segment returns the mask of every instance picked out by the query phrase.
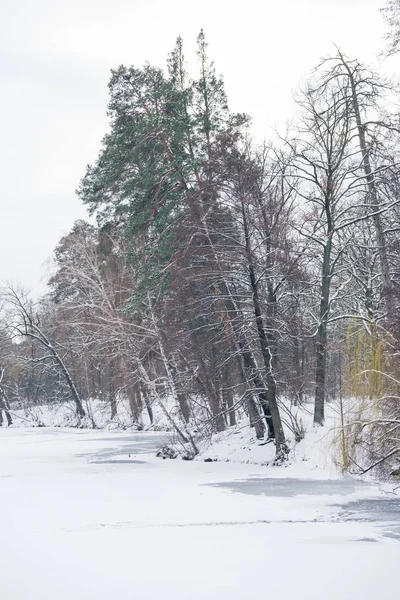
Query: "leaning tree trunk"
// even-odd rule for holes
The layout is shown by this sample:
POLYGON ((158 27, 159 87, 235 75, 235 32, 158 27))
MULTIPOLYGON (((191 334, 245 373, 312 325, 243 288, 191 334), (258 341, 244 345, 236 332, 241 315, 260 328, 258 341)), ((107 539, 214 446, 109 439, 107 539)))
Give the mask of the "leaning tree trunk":
MULTIPOLYGON (((252 386, 257 392, 260 406, 268 428, 268 437, 275 440, 275 430, 270 408, 268 402, 268 396, 267 389, 260 377, 254 357, 250 350, 245 347, 245 343, 241 341, 239 345, 244 365, 246 375, 246 379, 250 381, 252 386)), ((250 413, 253 414, 254 410, 250 413)))
MULTIPOLYGON (((245 387, 245 406, 249 419, 250 427, 254 427, 257 439, 264 439, 266 429, 260 414, 258 406, 254 396, 258 393, 259 405, 265 408, 266 413, 265 416, 269 430, 269 434, 274 438, 270 428, 273 427, 272 421, 266 398, 266 392, 265 387, 259 377, 258 372, 254 358, 245 341, 242 328, 237 329, 231 319, 230 324, 233 337, 232 345, 232 349, 237 361, 238 370, 241 379, 245 387)), ((237 312, 235 307, 232 307, 231 313, 237 312)), ((235 425, 236 423, 236 414, 235 416, 235 425)), ((233 425, 233 416, 231 423, 233 425)))
POLYGON ((175 382, 176 372, 175 365, 168 359, 167 352, 165 348, 164 335, 157 323, 155 314, 152 306, 150 297, 148 297, 149 306, 151 309, 151 314, 153 323, 153 327, 156 334, 159 349, 163 365, 167 378, 167 386, 173 399, 174 399, 176 405, 178 405, 185 424, 189 423, 190 415, 189 406, 183 394, 178 389, 175 382))
MULTIPOLYGON (((55 362, 59 367, 65 377, 76 407, 76 413, 79 418, 83 418, 86 414, 79 394, 74 382, 66 365, 62 358, 44 333, 36 327, 33 330, 37 333, 30 332, 27 328, 25 335, 39 341, 43 346, 49 350, 55 362)), ((32 328, 34 327, 31 323, 32 328)))
POLYGON ((165 406, 161 398, 156 385, 155 382, 150 379, 146 370, 140 358, 136 352, 134 355, 138 369, 138 371, 142 379, 142 383, 148 391, 151 398, 155 400, 160 407, 165 416, 184 444, 190 443, 192 447, 194 456, 198 454, 199 451, 191 434, 187 431, 187 435, 183 432, 176 421, 171 415, 165 406))
MULTIPOLYGON (((275 440, 275 433, 273 420, 268 402, 267 389, 259 374, 255 359, 247 341, 244 332, 243 324, 231 318, 235 314, 242 317, 231 296, 226 281, 220 283, 221 292, 227 304, 226 320, 229 324, 232 335, 234 339, 233 343, 235 355, 239 357, 239 370, 245 383, 249 383, 254 390, 254 394, 258 395, 259 404, 266 421, 268 429, 268 437, 275 440), (242 359, 244 368, 243 370, 240 358, 242 359)), ((256 403, 252 395, 247 398, 247 406, 249 413, 251 426, 255 425, 257 438, 261 439, 265 433, 265 428, 261 420, 256 403)))
POLYGON ((254 271, 250 268, 250 277, 252 282, 253 296, 253 305, 259 341, 266 373, 266 385, 267 383, 266 398, 267 402, 262 405, 266 417, 267 419, 266 408, 270 414, 271 422, 269 423, 270 434, 272 430, 275 436, 276 450, 278 455, 286 452, 286 444, 279 410, 277 402, 276 382, 272 369, 272 355, 268 343, 264 325, 261 313, 261 309, 258 295, 258 291, 254 271))
POLYGON ((50 348, 56 361, 59 365, 66 379, 71 392, 75 403, 77 416, 80 418, 84 417, 86 414, 82 404, 82 401, 80 397, 76 387, 64 362, 62 359, 52 346, 50 344, 50 348))
POLYGON ((277 400, 276 383, 273 373, 273 358, 262 316, 261 306, 257 279, 253 262, 253 257, 250 244, 250 233, 248 227, 247 218, 245 210, 244 202, 242 199, 242 213, 247 265, 252 295, 253 307, 259 342, 263 359, 266 375, 267 392, 266 392, 268 407, 270 411, 275 437, 276 450, 277 456, 284 456, 287 452, 286 443, 277 400))

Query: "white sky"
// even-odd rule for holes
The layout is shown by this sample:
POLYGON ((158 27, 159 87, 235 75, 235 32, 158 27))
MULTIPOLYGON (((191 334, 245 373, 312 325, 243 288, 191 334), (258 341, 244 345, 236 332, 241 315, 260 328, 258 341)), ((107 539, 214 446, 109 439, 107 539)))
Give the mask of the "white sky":
MULTIPOLYGON (((100 141, 107 128, 106 106, 109 69, 122 63, 140 66, 146 61, 162 66, 178 34, 184 38, 187 55, 194 60, 195 40, 200 29, 204 28, 218 73, 223 73, 231 109, 248 113, 253 117, 254 131, 261 136, 272 126, 282 124, 294 114, 293 92, 322 56, 333 52, 333 41, 347 53, 365 62, 375 62, 383 46, 384 23, 378 10, 386 0, 196 0, 0 0, 0 112, 2 116, 0 158, 1 170, 1 193, 0 280, 18 281, 38 293, 44 291, 45 263, 61 236, 67 233, 76 218, 85 218, 85 211, 74 193, 88 163, 94 161, 100 147, 100 141)), ((399 59, 386 60, 385 69, 395 73, 399 66, 399 59)))

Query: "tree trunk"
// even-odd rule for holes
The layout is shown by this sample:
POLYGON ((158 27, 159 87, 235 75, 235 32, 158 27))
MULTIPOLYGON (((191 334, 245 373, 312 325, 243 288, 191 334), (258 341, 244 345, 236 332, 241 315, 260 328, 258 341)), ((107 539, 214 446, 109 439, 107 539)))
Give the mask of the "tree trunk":
MULTIPOLYGON (((243 351, 242 347, 239 342, 239 349, 234 348, 235 354, 237 358, 239 372, 242 380, 245 386, 247 414, 249 418, 250 426, 255 428, 257 439, 262 439, 265 434, 265 427, 260 415, 257 405, 252 392, 248 388, 253 388, 253 384, 252 382, 253 378, 249 371, 249 360, 246 365, 241 364, 245 362, 244 357, 245 353, 243 351)), ((254 360, 250 352, 248 350, 247 352, 255 365, 254 360)))
POLYGON ((3 419, 2 412, 4 411, 6 418, 8 426, 12 425, 13 421, 10 413, 6 404, 3 400, 0 400, 0 427, 3 423, 3 419))
POLYGON ((212 416, 217 432, 223 432, 226 428, 225 421, 223 413, 218 396, 212 384, 203 359, 199 353, 198 358, 199 369, 201 376, 201 380, 206 392, 208 401, 210 406, 212 416))
POLYGON ((303 399, 302 384, 303 377, 302 368, 300 357, 299 338, 299 333, 298 329, 297 324, 294 325, 293 342, 293 354, 294 366, 296 374, 295 388, 294 393, 294 405, 302 404, 303 399))
POLYGON ((67 369, 61 358, 56 353, 56 359, 60 366, 65 376, 73 397, 75 403, 77 416, 80 418, 84 417, 86 414, 82 404, 82 402, 77 390, 67 369))
POLYGON ((9 406, 6 394, 2 383, 4 375, 4 368, 0 365, 0 427, 3 423, 3 418, 2 411, 4 411, 7 420, 8 426, 12 425, 12 419, 11 415, 9 411, 9 406))
POLYGON ((266 395, 274 432, 277 455, 281 456, 286 453, 286 443, 277 400, 276 391, 276 384, 273 372, 273 357, 270 349, 266 332, 263 321, 259 296, 258 283, 256 277, 250 243, 250 239, 244 203, 242 199, 242 213, 245 238, 247 264, 252 294, 253 308, 257 329, 259 342, 263 359, 266 375, 267 390, 266 395))
POLYGON ((154 421, 154 417, 151 402, 149 396, 145 387, 143 383, 141 382, 139 383, 140 389, 140 393, 144 402, 149 418, 150 424, 152 425, 154 421))
MULTIPOLYGON (((254 390, 254 394, 257 394, 258 400, 267 424, 268 430, 268 437, 274 440, 275 436, 274 426, 268 402, 266 386, 259 375, 256 362, 243 332, 243 327, 229 317, 231 330, 235 339, 233 343, 234 347, 233 349, 238 358, 239 369, 243 382, 254 390)), ((247 406, 249 414, 251 427, 256 423, 257 437, 262 438, 265 434, 265 428, 262 421, 256 404, 252 394, 247 401, 247 406), (257 414, 255 417, 254 409, 257 414)), ((221 285, 228 304, 228 311, 229 315, 236 314, 240 314, 230 296, 224 281, 221 285)))
POLYGON ((117 406, 116 393, 114 376, 114 362, 115 361, 111 360, 108 371, 109 383, 109 397, 111 412, 111 422, 117 415, 117 406))
POLYGON ((324 423, 325 415, 325 395, 327 338, 327 331, 329 311, 330 284, 331 280, 330 266, 332 243, 332 235, 328 233, 328 239, 324 249, 322 272, 322 283, 321 298, 319 316, 319 322, 316 345, 316 382, 314 412, 314 423, 321 425, 324 423))
POLYGON ((128 392, 129 404, 132 418, 133 422, 141 423, 141 416, 143 405, 141 396, 140 391, 137 384, 133 386, 128 384, 127 388, 128 392))
POLYGON ((59 366, 61 370, 64 375, 71 392, 76 408, 76 413, 79 418, 83 418, 86 414, 79 394, 66 365, 61 357, 48 338, 44 334, 43 332, 36 328, 38 335, 35 335, 28 332, 25 334, 39 340, 45 348, 46 347, 50 352, 53 356, 55 361, 59 366))
MULTIPOLYGON (((179 404, 180 412, 185 423, 189 423, 190 417, 190 408, 186 396, 180 391, 176 388, 176 396, 179 404)), ((175 365, 169 360, 168 365, 172 376, 176 381, 177 377, 177 369, 175 365)))
POLYGON ((250 426, 255 428, 256 435, 257 439, 263 439, 265 434, 265 427, 253 396, 249 395, 247 402, 247 409, 248 407, 250 426))
POLYGON ((117 408, 116 393, 113 389, 110 393, 110 400, 111 416, 111 420, 113 420, 117 415, 117 408))
POLYGON ((231 389, 226 387, 227 386, 222 386, 222 393, 223 399, 225 406, 229 419, 229 426, 233 426, 236 425, 236 415, 234 407, 233 397, 231 389))
MULTIPOLYGON (((182 442, 187 443, 189 442, 189 438, 183 433, 179 426, 168 411, 165 406, 158 392, 157 385, 149 378, 148 374, 141 361, 139 356, 136 355, 137 364, 143 383, 149 391, 150 397, 156 400, 166 418, 171 425, 174 430, 176 431, 182 442)), ((193 443, 195 454, 199 452, 193 443)))

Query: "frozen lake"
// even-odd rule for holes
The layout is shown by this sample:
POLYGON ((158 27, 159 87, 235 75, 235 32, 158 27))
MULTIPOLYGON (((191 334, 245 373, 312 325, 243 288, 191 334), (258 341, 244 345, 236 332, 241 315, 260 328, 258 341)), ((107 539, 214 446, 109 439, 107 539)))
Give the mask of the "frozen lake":
POLYGON ((245 600, 253 595, 274 596, 282 600, 337 600, 338 594, 344 600, 372 600, 387 593, 396 596, 398 588, 397 570, 400 553, 400 499, 372 485, 348 479, 305 479, 287 476, 288 470, 241 464, 174 461, 155 458, 155 450, 167 441, 166 433, 131 433, 53 429, 11 429, 0 429, 0 593, 2 600, 137 599, 216 599, 245 600))

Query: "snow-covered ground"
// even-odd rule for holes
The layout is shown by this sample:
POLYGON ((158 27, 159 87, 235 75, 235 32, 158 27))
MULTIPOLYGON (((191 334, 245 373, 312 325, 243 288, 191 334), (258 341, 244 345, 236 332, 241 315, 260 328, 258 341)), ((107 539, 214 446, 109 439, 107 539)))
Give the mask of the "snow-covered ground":
POLYGON ((321 471, 314 470, 313 479, 305 478, 298 464, 286 469, 244 463, 165 460, 154 458, 155 449, 168 441, 168 434, 143 432, 135 433, 47 428, 11 428, 0 430, 0 596, 2 600, 106 600, 139 599, 243 600, 254 597, 309 600, 374 600, 380 597, 398 597, 398 577, 400 498, 371 484, 347 479, 330 479, 321 471))
MULTIPOLYGON (((321 470, 329 477, 340 477, 340 470, 335 462, 339 452, 339 445, 334 443, 337 432, 338 423, 337 406, 332 402, 326 406, 326 421, 324 427, 313 426, 313 404, 305 404, 297 409, 297 419, 304 431, 306 437, 299 443, 295 443, 293 434, 288 427, 284 426, 286 439, 290 450, 289 460, 284 467, 296 467, 296 473, 311 477, 321 477, 321 470)), ((191 423, 190 427, 200 451, 199 461, 205 458, 213 460, 265 465, 272 463, 275 458, 275 447, 273 443, 267 443, 256 439, 254 430, 249 427, 248 416, 238 413, 238 421, 237 425, 211 437, 198 435, 195 424, 191 423)), ((65 427, 78 425, 74 404, 70 401, 66 403, 19 408, 15 408, 12 412, 14 427, 42 426, 47 427, 65 427)), ((79 422, 79 427, 92 429, 94 424, 97 429, 137 431, 139 423, 133 423, 128 401, 122 397, 118 403, 118 414, 111 422, 109 404, 96 399, 85 402, 86 417, 79 422)), ((146 431, 162 431, 171 430, 171 424, 155 402, 153 406, 154 423, 150 424, 146 411, 142 413, 140 426, 146 431)), ((172 400, 167 398, 165 402, 181 429, 185 430, 185 424, 180 420, 172 400)), ((176 435, 171 434, 170 441, 181 454, 187 453, 176 435)))
MULTIPOLYGON (((76 408, 73 401, 43 405, 24 406, 23 409, 13 405, 11 411, 14 425, 20 427, 38 426, 55 427, 75 427, 79 423, 80 426, 86 428, 94 428, 121 429, 129 429, 133 426, 131 413, 128 400, 125 398, 120 398, 117 404, 118 410, 117 415, 111 422, 110 407, 109 403, 97 399, 85 400, 83 404, 87 416, 79 421, 76 415, 76 408)), ((165 425, 165 418, 163 419, 158 407, 154 407, 153 411, 155 415, 155 426, 159 428, 165 425)), ((146 411, 142 412, 141 423, 135 424, 137 429, 138 424, 144 428, 149 428, 150 424, 146 411)))
MULTIPOLYGON (((298 417, 301 422, 305 436, 300 442, 296 443, 293 434, 288 428, 284 426, 286 439, 290 450, 288 460, 284 463, 283 468, 288 469, 287 475, 293 473, 295 477, 319 478, 323 477, 336 478, 341 477, 341 470, 338 465, 337 456, 340 446, 336 443, 338 422, 335 405, 331 404, 326 407, 326 421, 323 427, 313 425, 313 406, 307 404, 298 409, 298 417)), ((213 460, 257 464, 265 466, 274 462, 276 456, 274 443, 257 440, 253 429, 249 427, 247 417, 234 426, 221 433, 213 435, 211 439, 207 439, 199 442, 200 453, 199 460, 206 458, 213 460)))

